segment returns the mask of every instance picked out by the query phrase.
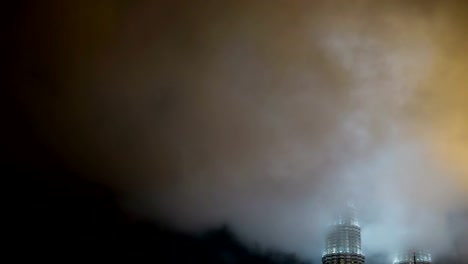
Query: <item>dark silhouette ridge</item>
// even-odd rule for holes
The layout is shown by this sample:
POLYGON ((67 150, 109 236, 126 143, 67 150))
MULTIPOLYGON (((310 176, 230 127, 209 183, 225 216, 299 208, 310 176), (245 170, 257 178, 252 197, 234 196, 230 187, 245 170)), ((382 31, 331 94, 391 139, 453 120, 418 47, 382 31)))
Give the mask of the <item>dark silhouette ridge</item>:
MULTIPOLYGON (((8 187, 12 198, 10 202, 14 210, 9 215, 12 223, 10 227, 12 252, 18 260, 27 260, 72 261, 77 259, 90 260, 96 259, 156 263, 290 263, 307 263, 294 255, 276 251, 262 251, 257 248, 251 248, 240 242, 227 226, 212 229, 199 235, 180 232, 155 222, 138 217, 124 210, 118 203, 118 194, 108 187, 93 181, 67 166, 48 149, 31 143, 27 144, 28 152, 40 154, 36 157, 31 155, 21 156, 10 148, 6 148, 7 152, 3 160, 5 172, 9 179, 14 179, 13 184, 8 187)), ((16 147, 13 143, 9 147, 16 147)))

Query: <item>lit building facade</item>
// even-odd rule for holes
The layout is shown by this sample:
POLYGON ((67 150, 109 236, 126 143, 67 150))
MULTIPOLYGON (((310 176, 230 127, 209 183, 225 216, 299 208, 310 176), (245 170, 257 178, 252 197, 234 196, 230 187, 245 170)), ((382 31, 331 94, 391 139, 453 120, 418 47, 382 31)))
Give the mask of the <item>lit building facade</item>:
POLYGON ((393 262, 393 264, 416 264, 414 263, 421 264, 431 264, 432 262, 431 256, 429 252, 426 250, 410 250, 408 251, 400 252, 395 258, 393 262))
POLYGON ((330 227, 330 229, 326 239, 326 247, 322 259, 322 264, 361 264, 365 262, 365 257, 362 252, 361 247, 361 229, 358 223, 356 215, 356 208, 351 204, 349 204, 330 227))

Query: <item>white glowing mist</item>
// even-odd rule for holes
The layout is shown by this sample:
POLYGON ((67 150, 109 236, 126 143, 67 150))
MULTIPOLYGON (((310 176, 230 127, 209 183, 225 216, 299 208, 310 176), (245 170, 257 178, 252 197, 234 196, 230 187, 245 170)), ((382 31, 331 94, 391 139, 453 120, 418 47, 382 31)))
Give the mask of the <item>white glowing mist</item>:
MULTIPOLYGON (((157 1, 143 1, 114 25, 125 25, 116 31, 115 45, 97 58, 79 89, 67 89, 60 104, 51 104, 51 113, 60 113, 58 129, 51 137, 61 151, 78 154, 69 156, 83 161, 75 163, 105 168, 103 180, 149 202, 139 206, 147 214, 185 230, 198 231, 227 223, 246 241, 297 253, 317 260, 324 248, 324 230, 336 207, 352 199, 358 207, 364 254, 369 255, 379 252, 391 253, 401 246, 429 247, 435 253, 447 249, 453 237, 445 220, 448 213, 466 205, 449 164, 444 168, 435 155, 430 154, 432 134, 424 131, 446 131, 432 124, 433 113, 446 122, 436 123, 452 127, 455 132, 433 134, 457 139, 441 146, 450 154, 462 131, 466 105, 462 93, 452 92, 460 119, 445 119, 453 112, 436 110, 452 105, 452 96, 431 98, 431 94, 442 95, 429 81, 436 79, 443 90, 446 79, 454 87, 465 72, 465 59, 457 58, 459 73, 453 79, 433 78, 435 64, 444 69, 453 61, 434 32, 463 35, 449 23, 449 11, 435 12, 437 5, 431 4, 429 10, 411 2, 381 1, 273 1, 268 4, 238 1, 206 1, 203 8, 167 3, 167 10, 158 5, 157 1), (67 109, 55 109, 55 105, 68 105, 67 109), (81 132, 67 129, 89 127, 81 132)), ((460 153, 466 153, 461 143, 460 153)), ((69 87, 78 88, 74 81, 69 87)))
POLYGON ((361 205, 361 212, 364 217, 362 226, 364 250, 368 252, 386 252, 390 253, 401 248, 410 247, 430 248, 438 253, 444 252, 451 246, 450 241, 451 236, 450 227, 446 222, 447 213, 454 208, 450 205, 457 196, 447 197, 454 190, 451 183, 446 181, 442 171, 435 166, 431 165, 423 147, 417 144, 409 142, 398 142, 393 145, 383 146, 373 156, 356 163, 354 167, 350 167, 346 177, 349 184, 353 186, 361 205))
POLYGON ((426 79, 434 63, 434 48, 426 34, 431 25, 414 17, 390 14, 382 20, 374 18, 378 31, 367 30, 367 20, 353 12, 348 20, 329 21, 323 17, 318 28, 295 28, 300 33, 312 33, 309 39, 292 34, 290 44, 286 40, 285 47, 273 45, 277 36, 256 34, 269 28, 267 23, 253 26, 247 30, 238 30, 218 44, 217 52, 204 67, 206 75, 201 77, 209 92, 202 106, 213 125, 223 126, 226 118, 243 133, 231 138, 218 137, 206 139, 205 144, 215 144, 210 150, 214 153, 230 146, 229 140, 250 142, 255 148, 246 153, 234 146, 234 152, 211 157, 214 161, 206 163, 204 169, 192 156, 205 147, 189 137, 187 142, 177 141, 185 160, 184 175, 185 179, 169 194, 178 198, 167 200, 174 204, 183 205, 168 214, 179 215, 178 223, 182 226, 206 227, 227 221, 246 241, 258 241, 266 247, 275 247, 315 258, 323 249, 323 231, 336 206, 350 199, 357 203, 360 213, 364 254, 383 253, 391 254, 402 248, 415 246, 429 248, 435 253, 444 252, 450 245, 451 234, 445 216, 454 208, 450 205, 458 199, 453 182, 446 181, 442 170, 428 153, 426 143, 411 133, 411 120, 406 118, 407 106, 421 88, 421 81, 426 79), (257 45, 269 48, 269 53, 253 49, 257 45), (409 30, 402 29, 401 24, 412 25, 409 30), (331 62, 331 70, 322 65, 331 62), (311 61, 301 58, 308 53, 311 61), (221 97, 223 104, 217 102, 221 97))
POLYGON ((360 102, 359 107, 350 112, 342 127, 355 143, 356 153, 365 154, 349 159, 350 165, 342 168, 343 186, 350 189, 352 194, 350 198, 359 200, 363 220, 362 235, 364 250, 370 253, 385 252, 391 254, 397 250, 412 247, 426 247, 440 254, 451 247, 451 232, 446 220, 447 215, 454 207, 450 205, 459 198, 454 192, 453 183, 444 178, 444 172, 430 156, 425 142, 409 135, 404 114, 406 104, 420 87, 421 80, 426 79, 433 62, 433 47, 427 39, 413 36, 402 43, 391 40, 384 41, 376 35, 361 33, 345 27, 342 31, 330 31, 324 41, 324 48, 352 74, 353 99, 360 102))

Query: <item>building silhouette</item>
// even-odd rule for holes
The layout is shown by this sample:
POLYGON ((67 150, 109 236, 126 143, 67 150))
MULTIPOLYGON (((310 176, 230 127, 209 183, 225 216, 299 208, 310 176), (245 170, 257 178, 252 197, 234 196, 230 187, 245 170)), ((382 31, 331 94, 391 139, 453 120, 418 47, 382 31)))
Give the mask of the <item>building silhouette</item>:
POLYGON ((431 256, 428 250, 409 250, 407 251, 403 251, 398 254, 397 255, 394 260, 392 264, 431 264, 432 262, 431 256))
POLYGON ((329 225, 329 231, 326 238, 326 247, 322 259, 322 264, 361 264, 365 262, 365 257, 362 252, 361 247, 361 229, 358 223, 356 215, 356 210, 353 204, 348 203, 348 205, 341 212, 333 224, 329 225))

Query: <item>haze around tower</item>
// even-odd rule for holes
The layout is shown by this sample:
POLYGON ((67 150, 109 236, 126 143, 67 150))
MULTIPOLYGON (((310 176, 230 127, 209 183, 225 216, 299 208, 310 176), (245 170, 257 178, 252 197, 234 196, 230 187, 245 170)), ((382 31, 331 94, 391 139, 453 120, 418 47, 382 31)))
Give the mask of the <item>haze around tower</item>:
POLYGON ((281 248, 313 259, 321 255, 324 245, 324 233, 336 210, 344 201, 353 200, 362 231, 362 245, 365 256, 380 253, 392 254, 400 247, 415 245, 430 249, 434 256, 450 253, 467 259, 468 211, 468 104, 467 5, 460 1, 255 1, 122 1, 106 0, 97 4, 92 1, 66 2, 52 1, 53 8, 31 8, 20 24, 25 28, 20 38, 23 48, 34 54, 35 62, 48 78, 41 80, 48 89, 43 93, 28 85, 19 92, 41 140, 62 155, 69 164, 123 193, 121 200, 129 209, 184 230, 195 232, 226 223, 247 243, 257 242, 263 247, 281 248))

